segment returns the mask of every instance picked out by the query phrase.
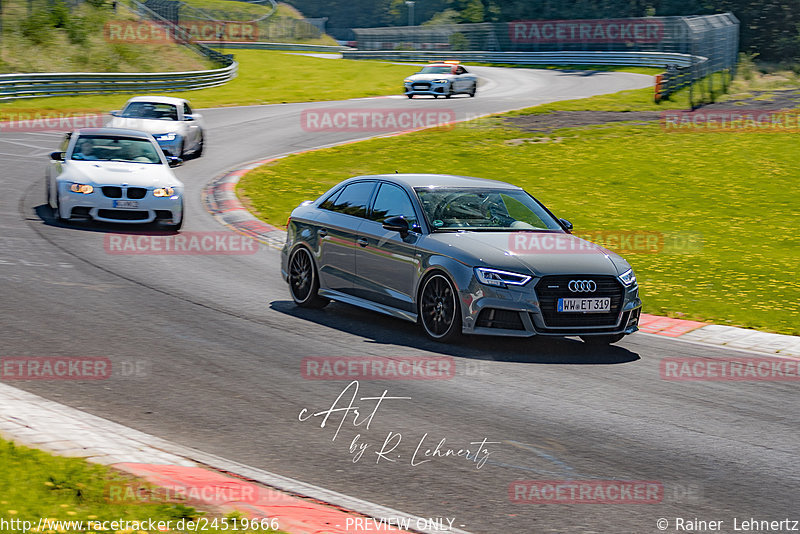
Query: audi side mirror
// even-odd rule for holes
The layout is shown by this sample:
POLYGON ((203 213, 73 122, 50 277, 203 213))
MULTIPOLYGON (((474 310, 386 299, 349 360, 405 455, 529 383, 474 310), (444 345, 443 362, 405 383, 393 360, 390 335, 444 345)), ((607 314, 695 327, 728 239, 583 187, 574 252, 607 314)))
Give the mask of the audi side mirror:
POLYGON ((179 157, 175 157, 169 156, 167 158, 169 166, 172 167, 177 167, 182 165, 183 161, 183 159, 179 157))
POLYGON ((114 117, 118 117, 120 114, 120 110, 115 110, 110 112, 110 115, 114 117))
POLYGON ((573 224, 568 220, 562 218, 558 220, 566 230, 571 231, 573 228, 573 224))
POLYGON ((409 225, 407 220, 402 216, 396 216, 385 219, 383 223, 383 228, 390 231, 395 231, 400 232, 404 237, 409 231, 409 225))
POLYGON ((52 160, 59 161, 64 161, 65 157, 65 153, 60 151, 50 152, 50 157, 52 160))

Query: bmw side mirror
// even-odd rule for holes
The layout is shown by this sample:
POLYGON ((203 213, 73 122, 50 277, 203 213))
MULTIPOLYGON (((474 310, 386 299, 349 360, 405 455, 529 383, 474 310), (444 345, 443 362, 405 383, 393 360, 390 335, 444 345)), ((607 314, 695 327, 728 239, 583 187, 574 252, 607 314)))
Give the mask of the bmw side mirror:
POLYGON ((564 228, 570 231, 573 229, 573 224, 568 220, 562 218, 558 220, 560 221, 560 222, 564 228))
POLYGON ((402 216, 396 216, 385 219, 383 223, 383 228, 390 231, 395 231, 399 232, 404 236, 408 233, 409 229, 409 225, 407 220, 402 216))
POLYGON ((53 160, 58 161, 64 161, 65 157, 64 159, 65 154, 64 152, 56 151, 57 152, 51 152, 49 157, 53 160))
POLYGON ((183 161, 180 157, 179 157, 168 156, 167 158, 169 166, 172 167, 177 167, 182 165, 183 161))

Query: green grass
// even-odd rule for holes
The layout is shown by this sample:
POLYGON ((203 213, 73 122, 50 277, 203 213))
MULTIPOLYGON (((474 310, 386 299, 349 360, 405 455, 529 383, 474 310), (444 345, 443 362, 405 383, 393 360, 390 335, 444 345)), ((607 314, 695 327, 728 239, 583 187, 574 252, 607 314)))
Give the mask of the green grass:
MULTIPOLYGON (((371 61, 352 61, 325 59, 265 50, 234 50, 234 54, 239 64, 239 73, 236 79, 221 87, 169 94, 190 99, 196 108, 211 107, 332 100, 397 94, 403 78, 413 71, 411 67, 371 61)), ((20 113, 75 112, 101 112, 119 109, 132 95, 114 95, 43 98, 30 101, 20 101, 0 104, 0 121, 3 114, 20 113)))
MULTIPOLYGON (((53 456, 38 450, 15 445, 11 442, 0 439, 0 517, 6 521, 17 519, 38 525, 40 518, 68 521, 98 521, 113 520, 140 521, 150 519, 157 521, 171 521, 174 526, 178 520, 219 517, 181 504, 117 503, 107 497, 113 494, 111 488, 120 488, 129 483, 135 488, 142 488, 140 481, 106 467, 87 463, 82 459, 53 456)), ((22 529, 0 529, 0 532, 23 532, 22 529)), ((54 530, 43 530, 40 534, 55 534, 54 530)), ((88 530, 66 530, 62 532, 84 532, 88 530)), ((241 514, 232 514, 228 517, 241 517, 241 514)))
MULTIPOLYGON (((573 221, 577 232, 606 230, 661 232, 673 238, 691 236, 698 240, 693 248, 652 253, 625 253, 639 277, 646 312, 748 327, 789 334, 800 334, 800 267, 800 239, 797 234, 796 212, 800 201, 796 175, 800 162, 795 133, 676 133, 663 131, 658 124, 620 124, 564 129, 548 134, 527 133, 505 125, 499 117, 446 129, 431 130, 390 138, 384 138, 291 156, 265 166, 244 176, 238 190, 263 220, 283 226, 290 211, 302 200, 314 198, 339 181, 353 175, 400 172, 458 173, 512 182, 528 190, 559 215, 573 221)), ((663 109, 649 101, 650 89, 540 106, 527 112, 588 109, 618 110, 663 109)))

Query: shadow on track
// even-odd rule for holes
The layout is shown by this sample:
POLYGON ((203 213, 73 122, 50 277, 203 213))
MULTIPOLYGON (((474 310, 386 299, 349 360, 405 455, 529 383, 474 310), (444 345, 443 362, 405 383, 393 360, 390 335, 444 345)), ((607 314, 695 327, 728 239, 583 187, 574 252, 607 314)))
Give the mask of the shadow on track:
POLYGON ((297 318, 365 338, 378 345, 401 345, 434 353, 478 360, 544 364, 604 365, 628 363, 640 360, 639 355, 621 346, 591 347, 576 339, 543 337, 515 338, 488 336, 464 336, 457 341, 447 344, 434 342, 428 339, 417 325, 346 304, 333 302, 322 310, 310 310, 297 307, 292 301, 274 301, 269 304, 272 310, 297 318))
POLYGON ((56 219, 52 209, 48 204, 42 204, 34 207, 34 212, 42 221, 45 225, 49 226, 79 230, 98 233, 130 234, 139 235, 178 235, 179 232, 160 225, 157 223, 136 223, 132 224, 118 223, 111 223, 89 220, 81 220, 59 221, 56 219))

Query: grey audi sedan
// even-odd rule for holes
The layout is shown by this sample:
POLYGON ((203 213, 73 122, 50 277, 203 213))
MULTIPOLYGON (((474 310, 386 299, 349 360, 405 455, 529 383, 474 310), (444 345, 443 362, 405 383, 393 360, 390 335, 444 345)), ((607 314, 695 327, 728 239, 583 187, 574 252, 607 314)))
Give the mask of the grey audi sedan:
POLYGON ((282 273, 295 303, 300 307, 321 308, 332 299, 421 324, 426 336, 443 342, 463 333, 509 336, 579 336, 587 343, 610 344, 637 330, 641 306, 636 278, 630 265, 621 256, 569 233, 572 227, 568 220, 556 218, 547 208, 521 188, 504 182, 459 176, 427 174, 394 174, 353 177, 340 183, 314 201, 303 202, 290 216, 282 259, 282 273))

